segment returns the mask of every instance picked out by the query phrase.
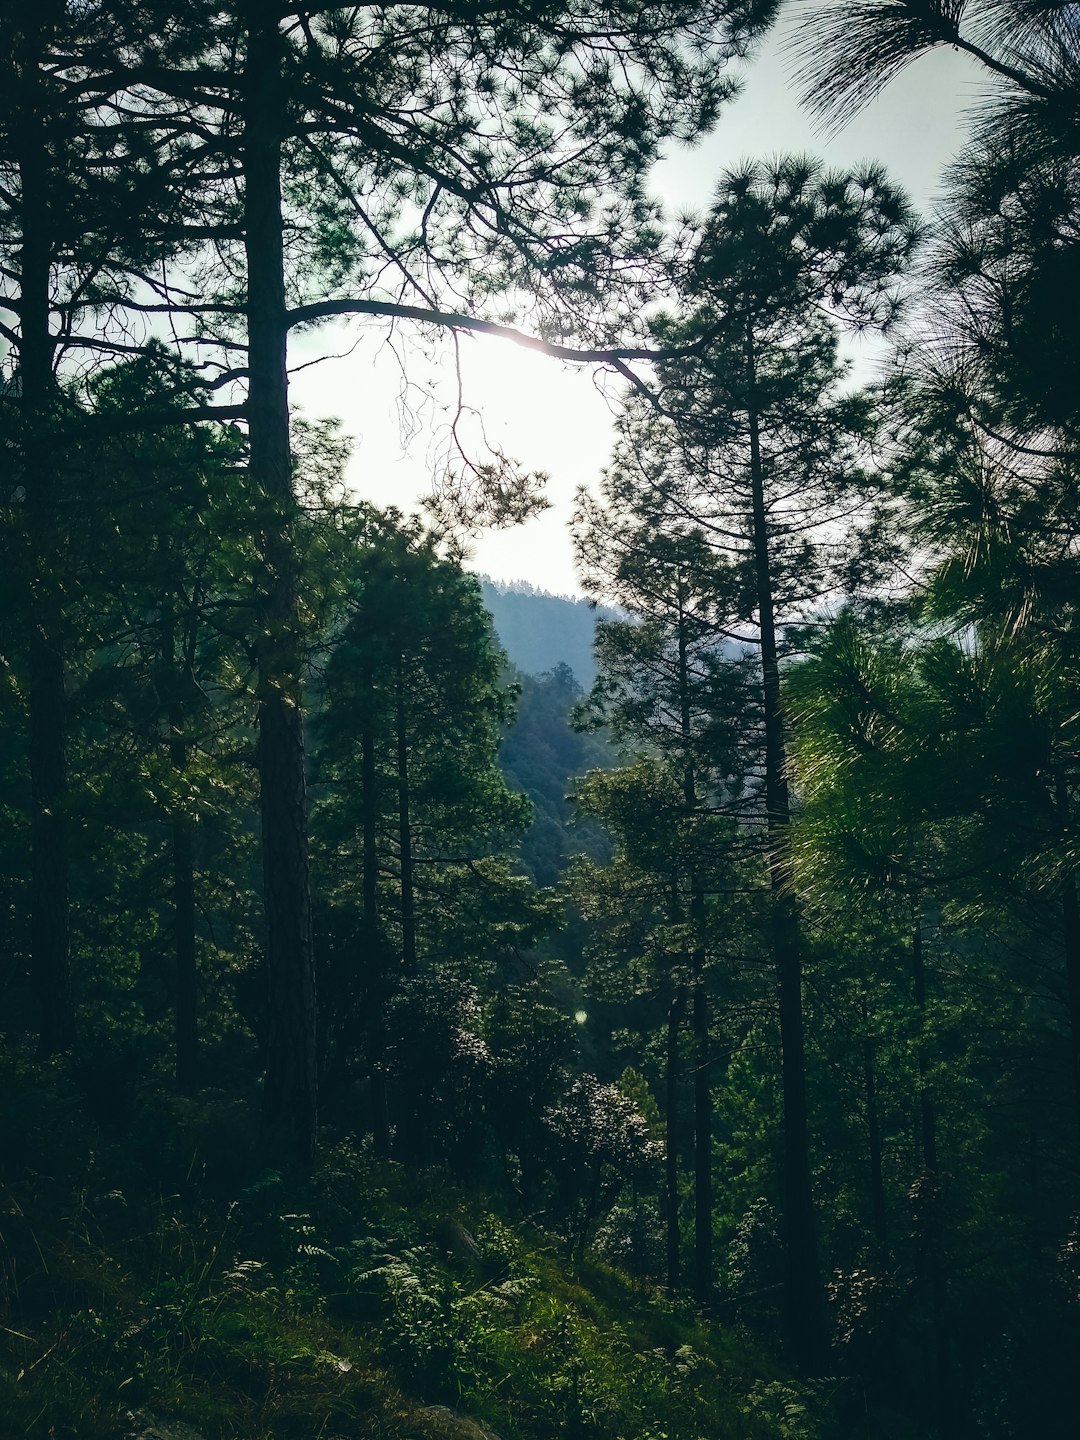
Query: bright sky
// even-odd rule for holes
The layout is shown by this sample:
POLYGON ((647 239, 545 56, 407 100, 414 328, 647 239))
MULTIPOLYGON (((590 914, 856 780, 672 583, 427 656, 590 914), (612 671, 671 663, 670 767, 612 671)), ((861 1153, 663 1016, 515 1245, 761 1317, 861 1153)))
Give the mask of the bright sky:
MULTIPOLYGON (((963 112, 977 98, 980 76, 966 57, 940 50, 914 64, 837 136, 827 141, 813 133, 809 117, 798 105, 775 39, 748 68, 743 95, 724 111, 717 130, 695 149, 677 148, 656 168, 653 188, 674 211, 706 208, 719 172, 743 159, 806 151, 838 167, 869 159, 881 160, 921 209, 933 204, 943 167, 963 143, 963 112)), ((460 344, 465 401, 481 412, 487 436, 530 470, 546 470, 551 510, 522 526, 483 535, 474 546, 473 567, 501 580, 521 579, 555 593, 579 593, 567 525, 576 487, 595 482, 609 457, 612 407, 619 393, 615 380, 583 367, 571 367, 491 337, 463 337, 460 344)), ((327 349, 352 352, 293 373, 292 398, 308 415, 337 415, 356 443, 347 478, 359 497, 411 510, 429 488, 445 450, 445 420, 457 394, 447 357, 440 370, 418 355, 408 360, 408 379, 431 393, 421 405, 419 387, 412 392, 413 422, 402 423, 402 369, 375 325, 323 329, 293 342, 289 359, 295 368, 327 349)))

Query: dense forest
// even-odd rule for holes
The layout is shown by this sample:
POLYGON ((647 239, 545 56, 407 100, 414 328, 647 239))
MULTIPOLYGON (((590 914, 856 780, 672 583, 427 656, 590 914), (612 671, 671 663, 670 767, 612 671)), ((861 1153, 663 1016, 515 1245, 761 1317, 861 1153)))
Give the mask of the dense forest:
POLYGON ((999 1440, 1072 1434, 1080 1343, 1080 352, 1080 63, 1074 6, 1042 0, 795 0, 782 17, 792 80, 825 127, 837 127, 926 51, 952 46, 976 65, 982 86, 934 212, 922 218, 878 163, 836 171, 803 154, 749 160, 717 176, 704 214, 669 216, 649 189, 656 159, 720 125, 742 69, 777 21, 777 0, 331 6, 278 0, 3 0, 0 35, 0 1434, 61 1440, 841 1440, 999 1440), (437 344, 490 333, 616 377, 622 387, 608 468, 578 494, 571 529, 586 606, 528 593, 498 598, 532 660, 508 661, 466 560, 471 536, 542 509, 541 477, 462 439, 421 514, 363 504, 344 479, 350 450, 338 423, 289 411, 289 338, 347 318, 437 344), (540 642, 558 606, 574 611, 572 649, 540 642))
POLYGON ((555 595, 521 582, 509 585, 481 578, 481 592, 484 605, 490 614, 499 643, 515 667, 525 675, 539 675, 566 664, 578 683, 587 688, 591 686, 597 675, 594 648, 596 627, 599 620, 618 618, 618 613, 581 598, 555 595))

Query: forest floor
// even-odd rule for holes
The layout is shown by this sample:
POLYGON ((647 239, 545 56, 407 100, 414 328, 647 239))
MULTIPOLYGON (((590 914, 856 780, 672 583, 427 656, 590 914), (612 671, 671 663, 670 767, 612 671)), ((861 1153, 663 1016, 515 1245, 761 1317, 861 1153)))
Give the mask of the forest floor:
POLYGON ((838 1382, 797 1383, 747 1332, 706 1322, 692 1307, 592 1259, 572 1260, 563 1243, 431 1172, 380 1163, 345 1143, 327 1148, 313 1177, 291 1185, 275 1172, 243 1173, 249 1109, 221 1095, 189 1102, 161 1095, 141 1103, 121 1131, 95 1124, 61 1067, 42 1085, 40 1068, 0 1053, 0 1435, 62 1440, 367 1440, 820 1440, 840 1434, 838 1382))

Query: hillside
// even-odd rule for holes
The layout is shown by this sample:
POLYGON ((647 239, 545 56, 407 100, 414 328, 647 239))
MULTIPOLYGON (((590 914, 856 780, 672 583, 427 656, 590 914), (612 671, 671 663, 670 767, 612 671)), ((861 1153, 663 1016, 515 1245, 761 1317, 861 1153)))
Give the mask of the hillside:
POLYGON ((491 614, 500 643, 517 669, 530 676, 553 670, 559 664, 568 665, 582 688, 587 690, 595 680, 596 669, 593 653, 593 641, 597 620, 609 613, 583 599, 549 594, 522 582, 509 585, 481 577, 483 603, 491 614))
POLYGON ((529 794, 533 807, 533 821, 522 842, 521 859, 526 872, 541 886, 557 883, 570 855, 583 852, 606 861, 612 852, 605 832, 595 821, 575 816, 571 795, 576 780, 591 770, 612 767, 616 757, 603 736, 576 732, 569 722, 570 709, 581 699, 582 691, 569 667, 561 663, 543 675, 522 675, 516 722, 502 740, 499 755, 500 768, 513 789, 529 794))
POLYGON ((833 1432, 834 1407, 821 1388, 797 1384, 744 1334, 704 1322, 695 1311, 594 1257, 575 1260, 572 1247, 443 1173, 372 1161, 365 1148, 328 1138, 322 1166, 302 1185, 253 1166, 245 1106, 221 1094, 186 1102, 150 1088, 137 1099, 132 1116, 136 1145, 88 1117, 77 1084, 58 1066, 47 1077, 9 1053, 0 1062, 8 1104, 0 1131, 5 1187, 0 1232, 0 1434, 66 1440, 634 1440, 816 1440, 833 1432))
POLYGON ((584 851, 598 859, 610 858, 610 846, 600 825, 587 819, 575 825, 571 795, 576 779, 592 769, 609 767, 615 759, 603 736, 578 734, 570 725, 570 712, 597 675, 592 648, 598 615, 606 613, 582 600, 543 593, 523 582, 508 586, 483 578, 483 602, 492 617, 498 639, 519 676, 520 691, 515 721, 503 738, 499 753, 500 768, 513 789, 528 794, 533 806, 532 821, 520 847, 523 868, 538 885, 553 885, 561 878, 570 856, 584 851))

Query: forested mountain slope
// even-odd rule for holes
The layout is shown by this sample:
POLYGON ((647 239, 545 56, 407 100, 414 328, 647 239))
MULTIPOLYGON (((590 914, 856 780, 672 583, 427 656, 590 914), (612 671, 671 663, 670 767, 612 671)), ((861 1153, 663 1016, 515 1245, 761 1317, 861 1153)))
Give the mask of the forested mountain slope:
MULTIPOLYGON (((495 6, 56 0, 0 6, 0 1168, 0 1440, 981 1440, 1038 1440, 1075 1434, 1080 1307, 1080 352, 1061 297, 1080 289, 1080 53, 1073 6, 1000 0, 807 0, 796 36, 806 97, 835 125, 930 48, 962 50, 987 83, 929 225, 874 160, 837 170, 800 153, 739 162, 678 217, 649 192, 657 159, 711 129, 778 7, 774 0, 495 6), (500 448, 499 387, 472 403, 419 359, 445 330, 513 339, 554 361, 607 369, 614 449, 569 519, 584 602, 487 588, 508 661, 462 553, 467 535, 524 521, 546 505, 542 470, 500 448), (333 319, 375 317, 400 365, 404 428, 431 420, 435 494, 413 517, 357 499, 343 425, 290 404, 289 377, 340 346, 333 319), (857 336, 892 352, 865 384, 844 359, 857 336)), ((362 434, 383 408, 358 371, 344 425, 362 434)), ((566 426, 537 392, 533 418, 566 426)))
POLYGON ((583 599, 546 593, 523 582, 506 584, 481 577, 483 603, 491 615, 499 641, 514 666, 525 675, 535 675, 548 671, 561 664, 567 665, 584 690, 590 687, 596 675, 593 645, 597 621, 612 613, 583 599))
POLYGON ((582 734, 571 725, 571 710, 583 697, 570 666, 561 663, 547 673, 521 676, 517 718, 503 739, 499 754, 500 766, 510 786, 529 795, 533 806, 532 823, 521 842, 521 861, 538 885, 552 885, 558 881, 571 854, 586 853, 597 859, 607 858, 611 851, 603 828, 587 817, 576 816, 572 796, 575 781, 591 770, 610 767, 615 761, 614 751, 602 736, 582 734))

